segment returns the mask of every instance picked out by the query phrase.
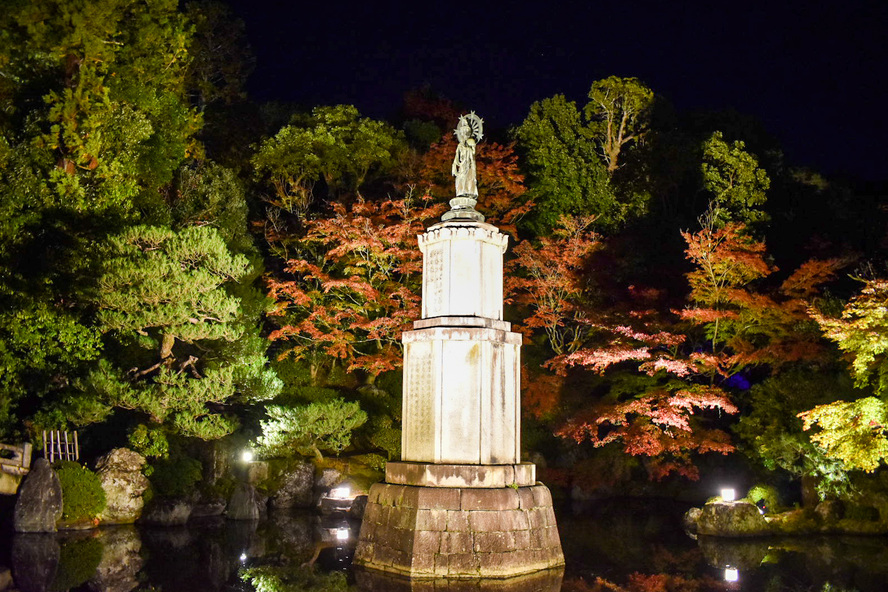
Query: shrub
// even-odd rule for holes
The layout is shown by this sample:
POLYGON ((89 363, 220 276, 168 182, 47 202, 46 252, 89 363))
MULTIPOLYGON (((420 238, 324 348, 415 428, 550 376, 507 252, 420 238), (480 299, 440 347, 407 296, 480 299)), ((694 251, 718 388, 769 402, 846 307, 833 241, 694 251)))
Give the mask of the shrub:
POLYGON ((99 478, 96 474, 73 461, 60 461, 56 469, 62 489, 63 505, 62 519, 67 521, 92 520, 106 507, 106 497, 99 478))
POLYGON ((759 502, 763 501, 765 505, 764 509, 768 512, 777 512, 780 507, 778 492, 775 487, 761 484, 758 484, 751 487, 746 496, 746 499, 755 504, 761 506, 759 502))
POLYGON ((352 432, 367 421, 367 414, 361 410, 358 404, 341 400, 332 400, 295 407, 287 407, 276 405, 268 405, 267 410, 269 420, 260 422, 263 434, 258 441, 260 452, 267 457, 288 457, 296 453, 308 456, 313 454, 318 460, 322 458, 321 450, 333 451, 336 455, 350 445, 352 432))
POLYGON ((149 478, 156 495, 163 497, 184 497, 193 491, 195 485, 202 479, 202 464, 194 458, 184 455, 176 455, 163 459, 159 459, 152 464, 153 470, 149 478))

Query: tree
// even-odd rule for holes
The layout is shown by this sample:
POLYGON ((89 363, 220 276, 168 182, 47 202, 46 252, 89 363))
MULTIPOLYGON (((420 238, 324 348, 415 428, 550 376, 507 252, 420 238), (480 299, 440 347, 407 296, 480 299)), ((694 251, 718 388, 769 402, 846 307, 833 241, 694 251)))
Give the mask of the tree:
POLYGON ((590 101, 584 109, 587 119, 596 124, 589 127, 596 131, 597 140, 609 174, 613 175, 619 166, 620 153, 627 145, 638 144, 649 130, 651 111, 654 100, 654 93, 645 85, 636 78, 623 78, 613 76, 593 83, 588 95, 590 101))
POLYGON ((731 220, 753 225, 767 221, 768 215, 758 208, 766 202, 766 192, 770 185, 769 177, 763 169, 759 168, 757 159, 745 150, 745 145, 741 140, 729 144, 725 141, 722 133, 717 131, 704 144, 703 161, 701 166, 704 189, 711 194, 715 223, 724 224, 731 220))
POLYGON ((205 439, 217 438, 230 432, 236 424, 233 418, 222 413, 222 406, 239 392, 239 377, 251 374, 238 367, 245 365, 255 370, 256 356, 227 355, 223 343, 236 343, 243 334, 240 301, 226 288, 247 274, 249 264, 243 255, 232 255, 215 229, 208 227, 186 227, 178 232, 164 227, 134 226, 111 238, 106 246, 104 263, 94 298, 99 324, 114 354, 113 360, 104 360, 82 385, 84 396, 110 408, 130 409, 145 415, 152 424, 166 426, 176 432, 205 439))
POLYGON ((299 253, 286 261, 283 278, 268 276, 269 296, 277 303, 273 315, 279 326, 268 338, 281 344, 281 356, 307 360, 317 369, 318 365, 339 361, 347 366, 348 371, 365 371, 370 380, 382 372, 401 367, 400 332, 419 316, 421 285, 421 254, 415 244, 415 236, 423 231, 425 223, 443 213, 442 205, 415 204, 410 200, 386 200, 382 202, 360 201, 349 207, 334 203, 332 217, 311 219, 305 222, 305 234, 294 244, 299 253))
POLYGON ((352 432, 366 422, 368 416, 355 402, 346 402, 338 399, 333 401, 312 403, 304 406, 290 407, 270 405, 265 408, 270 418, 260 422, 263 434, 258 440, 259 447, 261 454, 271 457, 287 457, 297 453, 305 455, 312 454, 318 459, 322 459, 321 449, 338 454, 350 445, 352 432))
POLYGON ((593 133, 583 122, 575 103, 566 99, 562 94, 532 104, 527 118, 513 132, 527 176, 529 193, 536 206, 531 218, 531 226, 537 232, 543 234, 550 232, 562 215, 596 215, 596 227, 611 228, 624 219, 625 211, 615 198, 606 170, 597 153, 597 147, 593 133))
POLYGON ((172 0, 147 3, 128 1, 63 2, 55 0, 17 1, 7 2, 0 16, 0 99, 4 106, 0 120, 0 311, 0 351, 11 360, 4 373, 6 411, 11 401, 19 401, 19 419, 25 419, 57 394, 67 393, 74 381, 82 378, 101 350, 85 294, 93 281, 94 245, 136 218, 151 219, 163 210, 162 189, 188 154, 200 154, 200 146, 192 139, 201 119, 184 98, 183 82, 188 60, 189 27, 172 0))
POLYGON ((274 196, 269 198, 271 204, 288 212, 304 215, 313 201, 315 187, 322 178, 333 195, 343 192, 359 192, 370 174, 385 171, 393 165, 396 155, 406 147, 401 133, 383 122, 361 117, 356 108, 349 105, 339 105, 332 107, 316 107, 308 117, 295 117, 293 123, 284 127, 273 137, 262 142, 251 161, 257 177, 270 183, 274 190, 274 196))

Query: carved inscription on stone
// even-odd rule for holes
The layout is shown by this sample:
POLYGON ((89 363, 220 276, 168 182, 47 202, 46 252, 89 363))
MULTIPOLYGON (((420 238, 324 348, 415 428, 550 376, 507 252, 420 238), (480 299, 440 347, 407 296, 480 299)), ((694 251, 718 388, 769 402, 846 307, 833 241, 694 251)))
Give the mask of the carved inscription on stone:
POLYGON ((443 245, 435 245, 429 250, 424 278, 426 282, 427 288, 426 296, 428 299, 426 306, 428 316, 435 316, 441 313, 444 306, 444 254, 443 245))
POLYGON ((408 345, 407 366, 405 390, 405 405, 408 416, 404 418, 404 460, 433 460, 435 425, 434 411, 435 399, 433 376, 433 359, 432 342, 415 342, 408 345))

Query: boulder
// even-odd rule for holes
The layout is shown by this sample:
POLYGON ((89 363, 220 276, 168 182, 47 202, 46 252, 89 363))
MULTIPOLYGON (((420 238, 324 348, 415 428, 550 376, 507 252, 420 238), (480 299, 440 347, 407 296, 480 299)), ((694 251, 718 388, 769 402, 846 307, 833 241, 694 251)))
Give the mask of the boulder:
POLYGON ((838 500, 824 500, 817 504, 814 510, 815 514, 826 524, 832 524, 837 522, 844 517, 844 506, 842 502, 838 500))
POLYGON ((343 480, 343 475, 338 469, 332 468, 325 468, 315 477, 313 496, 313 506, 319 506, 322 499, 329 491, 332 488, 343 480))
POLYGON ((767 535, 771 534, 771 530, 764 517, 753 503, 739 501, 733 502, 715 501, 704 505, 696 522, 698 534, 704 535, 726 537, 750 537, 767 535))
POLYGON ((701 508, 692 507, 683 515, 683 525, 686 531, 693 534, 697 534, 697 523, 702 512, 701 508))
POLYGON ((271 498, 271 507, 275 509, 310 508, 314 500, 313 492, 314 484, 314 466, 308 462, 300 462, 290 465, 281 476, 281 486, 271 498))
POLYGON ((368 501, 368 495, 361 494, 355 497, 347 513, 351 517, 357 520, 362 520, 363 518, 368 501))
POLYGON ((223 515, 227 505, 225 499, 212 499, 208 500, 202 500, 194 505, 190 517, 191 520, 202 518, 213 518, 223 515))
POLYGON ((188 520, 192 512, 193 504, 190 500, 178 498, 162 498, 153 500, 140 519, 141 523, 165 526, 171 526, 184 525, 188 520))
POLYGON ((233 492, 226 511, 227 518, 234 520, 257 520, 262 516, 266 500, 263 496, 261 496, 253 485, 241 482, 235 488, 233 492))
POLYGON ((18 532, 56 532, 57 524, 62 515, 62 492, 59 479, 47 460, 39 457, 35 462, 20 488, 14 512, 14 529, 18 532))
POLYGON ((142 495, 149 485, 149 481, 142 473, 142 469, 146 462, 145 456, 125 448, 118 448, 99 458, 96 464, 97 473, 106 497, 106 507, 98 517, 102 524, 123 524, 132 523, 141 517, 144 504, 142 495))

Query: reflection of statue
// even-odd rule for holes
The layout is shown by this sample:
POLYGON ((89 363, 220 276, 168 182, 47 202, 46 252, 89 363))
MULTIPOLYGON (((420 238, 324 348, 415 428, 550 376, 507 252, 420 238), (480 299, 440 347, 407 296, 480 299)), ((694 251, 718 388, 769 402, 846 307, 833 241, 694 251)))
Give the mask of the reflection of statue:
POLYGON ((461 116, 456 129, 455 134, 459 143, 456 152, 452 167, 452 173, 456 178, 456 197, 469 196, 475 197, 478 195, 476 175, 475 154, 475 146, 483 138, 483 120, 473 112, 469 114, 461 116))

